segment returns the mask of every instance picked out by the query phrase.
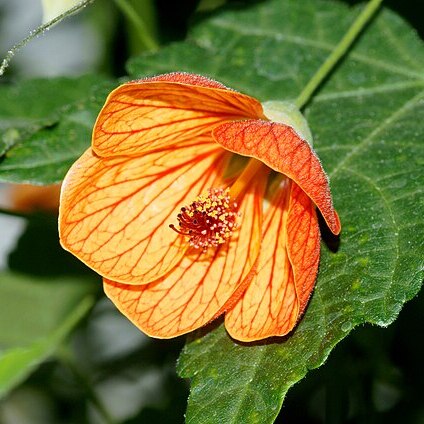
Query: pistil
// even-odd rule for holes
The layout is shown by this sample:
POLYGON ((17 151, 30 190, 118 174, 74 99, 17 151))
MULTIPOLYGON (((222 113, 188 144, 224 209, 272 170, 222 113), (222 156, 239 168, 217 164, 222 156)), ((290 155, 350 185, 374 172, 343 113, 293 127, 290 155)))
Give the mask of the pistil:
POLYGON ((190 246, 207 250, 208 247, 215 247, 226 242, 230 238, 237 226, 237 219, 239 215, 237 211, 237 203, 232 200, 229 194, 229 189, 213 188, 208 190, 208 194, 200 195, 189 206, 181 208, 181 212, 177 216, 179 226, 178 230, 172 223, 169 227, 178 233, 188 237, 190 246))
POLYGON ((237 179, 230 188, 210 188, 207 193, 199 195, 190 205, 182 207, 180 212, 177 216, 178 224, 178 228, 173 224, 168 225, 172 230, 188 238, 189 245, 197 249, 202 249, 205 251, 210 247, 216 247, 228 241, 238 227, 238 218, 241 216, 237 208, 241 198, 256 174, 261 170, 269 173, 269 169, 262 163, 255 159, 250 159, 249 163, 237 179))

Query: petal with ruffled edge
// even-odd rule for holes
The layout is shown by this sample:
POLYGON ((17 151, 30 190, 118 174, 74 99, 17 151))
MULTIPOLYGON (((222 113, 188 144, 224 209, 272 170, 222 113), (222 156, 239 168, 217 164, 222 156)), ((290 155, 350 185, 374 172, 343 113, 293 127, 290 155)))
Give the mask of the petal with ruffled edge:
POLYGON ((214 139, 226 149, 239 154, 256 158, 264 163, 272 169, 285 175, 297 183, 318 207, 331 231, 337 235, 341 229, 340 220, 333 206, 328 179, 317 156, 308 143, 297 135, 293 128, 282 124, 266 121, 252 120, 220 124, 213 132, 214 139))
POLYGON ((146 152, 188 140, 211 131, 214 125, 227 121, 251 118, 263 118, 262 105, 255 99, 226 88, 222 85, 206 78, 184 73, 172 73, 153 78, 126 83, 110 93, 97 119, 93 132, 92 149, 100 156, 107 157, 119 155, 127 155, 136 156, 146 152))
POLYGON ((99 158, 89 149, 72 167, 65 178, 62 188, 59 222, 60 239, 63 247, 71 252, 101 275, 110 279, 129 284, 147 284, 163 275, 179 262, 187 248, 185 238, 169 228, 169 223, 174 223, 182 205, 189 203, 200 193, 206 192, 208 188, 219 185, 230 155, 215 143, 210 143, 206 139, 148 153, 140 157, 118 157, 107 159, 99 158))
POLYGON ((291 331, 297 322, 306 304, 314 285, 319 261, 319 230, 317 218, 314 206, 308 196, 294 183, 284 178, 270 204, 264 218, 263 242, 257 268, 254 276, 248 287, 234 307, 226 313, 225 322, 226 329, 233 338, 242 341, 253 341, 275 336, 282 336, 291 331))
POLYGON ((215 249, 209 249, 206 253, 193 249, 184 256, 182 260, 169 274, 146 286, 130 286, 104 280, 104 291, 120 311, 145 333, 156 338, 171 338, 192 331, 206 324, 223 312, 231 297, 250 282, 250 277, 259 253, 261 236, 262 210, 262 199, 266 176, 258 177, 243 197, 240 207, 240 225, 228 242, 215 249))

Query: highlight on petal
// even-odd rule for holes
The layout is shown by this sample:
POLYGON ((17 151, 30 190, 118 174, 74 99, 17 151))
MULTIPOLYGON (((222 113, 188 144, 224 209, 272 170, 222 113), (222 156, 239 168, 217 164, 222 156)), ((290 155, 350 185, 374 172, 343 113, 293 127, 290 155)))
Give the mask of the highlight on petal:
POLYGON ((297 185, 284 177, 270 204, 264 218, 262 245, 257 267, 251 282, 241 297, 231 310, 227 311, 225 319, 226 329, 233 338, 242 341, 253 341, 275 336, 282 336, 291 331, 296 324, 306 304, 313 287, 317 272, 319 257, 319 231, 317 218, 313 203, 297 185))
POLYGON ((165 274, 180 261, 188 246, 183 237, 170 229, 169 224, 174 222, 181 206, 191 201, 200 192, 204 192, 209 187, 220 184, 229 155, 214 143, 198 140, 196 144, 187 144, 146 154, 140 157, 121 157, 102 159, 89 150, 72 166, 63 183, 59 219, 59 230, 62 246, 104 277, 128 284, 147 284, 165 274))
POLYGON ((272 169, 285 175, 297 183, 312 200, 319 209, 331 231, 336 235, 340 233, 341 227, 340 220, 333 206, 328 179, 318 158, 307 142, 299 137, 291 127, 281 124, 267 121, 253 120, 224 123, 217 127, 213 132, 214 139, 226 149, 239 154, 256 158, 260 160, 272 169))
POLYGON ((179 143, 209 132, 213 126, 226 121, 251 118, 263 118, 262 106, 256 99, 228 89, 222 85, 211 80, 189 74, 171 74, 149 79, 130 82, 119 87, 110 93, 97 119, 93 132, 92 149, 100 156, 108 157, 116 155, 137 155, 160 148, 179 143))
POLYGON ((204 325, 223 312, 231 297, 243 290, 250 280, 250 275, 258 256, 260 247, 262 216, 262 198, 266 177, 257 179, 243 197, 240 207, 240 226, 227 243, 215 249, 210 249, 206 252, 193 249, 188 252, 177 266, 165 276, 156 281, 144 286, 129 286, 104 279, 104 290, 120 311, 145 333, 156 338, 170 338, 189 332, 204 325))

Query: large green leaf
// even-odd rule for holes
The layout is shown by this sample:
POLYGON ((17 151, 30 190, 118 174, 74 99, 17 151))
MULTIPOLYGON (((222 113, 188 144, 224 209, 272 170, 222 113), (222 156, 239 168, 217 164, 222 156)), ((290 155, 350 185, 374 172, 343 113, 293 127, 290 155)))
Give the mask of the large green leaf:
POLYGON ((4 273, 0 275, 0 308, 1 312, 0 327, 0 398, 23 380, 42 361, 54 352, 57 347, 71 331, 81 318, 88 312, 94 301, 93 293, 98 285, 94 285, 89 282, 73 278, 54 278, 47 280, 43 280, 19 274, 4 273))
MULTIPOLYGON (((271 423, 280 410, 286 391, 310 370, 323 364, 334 346, 356 326, 366 322, 387 326, 396 318, 404 303, 418 293, 423 277, 423 224, 424 206, 422 201, 424 133, 424 48, 417 36, 398 16, 386 10, 379 14, 306 108, 305 113, 313 132, 316 149, 330 177, 335 203, 344 227, 339 242, 331 238, 324 243, 317 285, 306 314, 296 329, 288 337, 257 344, 238 344, 229 338, 222 325, 203 336, 199 335, 187 343, 180 360, 179 371, 182 376, 191 378, 191 392, 187 414, 187 423, 271 423)), ((335 46, 360 11, 335 2, 315 0, 273 0, 259 3, 247 9, 223 11, 199 23, 192 32, 189 42, 174 44, 155 54, 145 55, 131 61, 129 71, 134 77, 179 70, 208 75, 261 100, 296 98, 306 83, 335 46)))

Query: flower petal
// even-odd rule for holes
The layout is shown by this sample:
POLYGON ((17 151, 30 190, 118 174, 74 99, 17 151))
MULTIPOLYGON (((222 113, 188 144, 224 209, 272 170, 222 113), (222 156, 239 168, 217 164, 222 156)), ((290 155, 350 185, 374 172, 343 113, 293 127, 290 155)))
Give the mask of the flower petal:
POLYGON ((339 218, 333 206, 328 179, 317 156, 306 141, 300 138, 292 128, 285 125, 267 121, 250 120, 222 124, 213 131, 213 135, 216 141, 228 150, 243 155, 257 158, 271 168, 287 176, 298 184, 302 189, 313 201, 319 209, 331 231, 336 235, 340 233, 341 227, 339 218))
POLYGON ((183 256, 187 246, 184 237, 169 228, 169 223, 176 223, 176 217, 182 206, 190 202, 200 193, 220 183, 229 155, 214 143, 198 141, 194 145, 187 144, 146 154, 141 157, 120 157, 105 159, 97 157, 90 149, 72 166, 62 186, 59 226, 61 244, 102 276, 128 284, 145 284, 158 278, 168 272, 183 256))
POLYGON ((141 82, 162 81, 174 82, 205 87, 225 89, 229 90, 234 91, 221 83, 201 75, 191 73, 181 72, 170 72, 172 73, 162 74, 147 78, 139 80, 137 81, 141 82))
POLYGON ((297 184, 292 181, 290 207, 287 220, 287 247, 289 259, 293 270, 297 297, 299 301, 299 317, 303 313, 308 303, 311 294, 315 285, 317 275, 320 256, 320 235, 319 224, 315 208, 311 200, 297 184))
POLYGON ((110 93, 97 119, 93 132, 92 147, 97 155, 107 157, 118 155, 136 155, 184 141, 205 133, 209 133, 214 125, 231 120, 263 117, 262 106, 256 99, 228 89, 222 85, 206 78, 189 74, 169 74, 154 78, 130 82, 119 87, 110 93))
POLYGON ((233 294, 250 281, 251 270, 255 263, 260 249, 262 197, 266 178, 258 178, 243 198, 240 207, 240 226, 229 241, 216 249, 210 249, 205 253, 192 249, 172 271, 157 281, 145 286, 130 286, 104 280, 104 289, 108 297, 113 301, 120 311, 145 333, 153 337, 168 338, 189 332, 206 324, 222 312, 233 294))
POLYGON ((225 324, 227 330, 233 338, 242 341, 252 341, 274 336, 283 336, 292 330, 306 305, 316 277, 319 259, 319 232, 318 223, 313 203, 296 184, 284 178, 267 211, 264 220, 264 230, 262 246, 257 268, 254 276, 249 286, 234 307, 226 313, 225 324))

